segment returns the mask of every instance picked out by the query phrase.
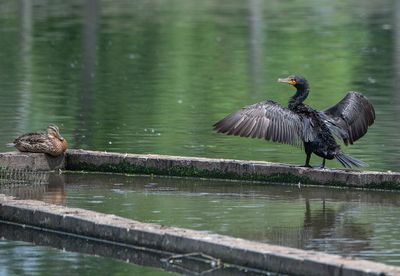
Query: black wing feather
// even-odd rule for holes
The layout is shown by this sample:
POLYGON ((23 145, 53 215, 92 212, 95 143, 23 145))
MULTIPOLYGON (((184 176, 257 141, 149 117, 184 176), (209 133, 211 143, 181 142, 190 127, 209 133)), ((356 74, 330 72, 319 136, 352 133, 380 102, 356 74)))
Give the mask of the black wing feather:
POLYGON ((214 128, 217 132, 232 135, 244 137, 259 138, 292 145, 301 145, 303 138, 304 128, 304 124, 300 116, 287 108, 283 107, 277 103, 272 101, 265 101, 245 107, 240 110, 229 115, 215 124, 214 123, 214 128))
POLYGON ((367 98, 360 93, 356 92, 348 92, 346 96, 339 102, 335 105, 321 112, 322 116, 327 122, 328 127, 332 130, 333 133, 342 138, 346 145, 349 143, 352 144, 361 137, 364 136, 370 126, 374 123, 375 117, 375 112, 374 108, 367 98))

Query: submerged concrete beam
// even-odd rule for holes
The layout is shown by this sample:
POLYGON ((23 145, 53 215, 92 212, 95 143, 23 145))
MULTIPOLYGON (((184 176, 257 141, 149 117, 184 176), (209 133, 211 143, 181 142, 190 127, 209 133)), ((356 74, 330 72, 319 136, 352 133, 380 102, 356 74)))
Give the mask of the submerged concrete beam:
POLYGON ((353 259, 312 251, 307 251, 245 240, 226 236, 185 229, 145 223, 81 209, 48 204, 39 201, 25 200, 17 200, 0 194, 0 220, 78 235, 136 246, 165 251, 178 254, 183 254, 196 252, 206 254, 227 263, 253 268, 294 275, 350 275, 354 276, 363 275, 400 275, 400 267, 391 266, 364 260, 353 259))
POLYGON ((241 180, 252 180, 269 182, 309 184, 382 189, 400 189, 400 173, 384 172, 355 171, 332 169, 314 169, 299 167, 291 165, 258 161, 250 161, 188 157, 171 156, 148 154, 128 154, 112 153, 78 150, 69 150, 66 155, 67 162, 65 167, 69 170, 79 170, 109 172, 179 176, 219 178, 241 180))

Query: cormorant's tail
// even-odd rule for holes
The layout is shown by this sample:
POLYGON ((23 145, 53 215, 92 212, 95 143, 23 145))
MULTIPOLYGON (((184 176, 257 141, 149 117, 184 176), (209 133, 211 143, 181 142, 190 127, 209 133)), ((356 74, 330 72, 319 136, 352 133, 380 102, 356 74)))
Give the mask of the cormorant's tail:
POLYGON ((343 166, 347 168, 358 167, 368 167, 368 164, 360 160, 354 158, 341 152, 335 155, 335 157, 343 166))

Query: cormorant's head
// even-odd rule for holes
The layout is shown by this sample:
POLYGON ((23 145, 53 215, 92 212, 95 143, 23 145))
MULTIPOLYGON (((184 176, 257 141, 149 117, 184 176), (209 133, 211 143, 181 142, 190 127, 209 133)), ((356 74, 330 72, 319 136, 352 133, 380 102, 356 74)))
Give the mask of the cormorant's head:
POLYGON ((297 90, 305 90, 309 88, 307 80, 303 77, 298 75, 292 75, 286 78, 280 78, 279 77, 278 82, 285 83, 287 83, 297 88, 297 90))

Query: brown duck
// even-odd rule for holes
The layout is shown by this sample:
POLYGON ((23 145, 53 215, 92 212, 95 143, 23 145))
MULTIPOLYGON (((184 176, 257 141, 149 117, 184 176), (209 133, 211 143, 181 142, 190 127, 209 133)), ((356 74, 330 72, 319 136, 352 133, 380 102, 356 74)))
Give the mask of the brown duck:
POLYGON ((21 136, 15 139, 14 142, 9 144, 11 146, 15 146, 19 151, 24 152, 45 153, 54 156, 58 156, 65 152, 68 146, 67 141, 60 134, 58 126, 51 124, 47 127, 47 132, 42 132, 28 133, 21 136))

